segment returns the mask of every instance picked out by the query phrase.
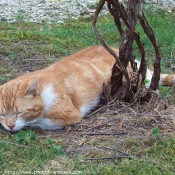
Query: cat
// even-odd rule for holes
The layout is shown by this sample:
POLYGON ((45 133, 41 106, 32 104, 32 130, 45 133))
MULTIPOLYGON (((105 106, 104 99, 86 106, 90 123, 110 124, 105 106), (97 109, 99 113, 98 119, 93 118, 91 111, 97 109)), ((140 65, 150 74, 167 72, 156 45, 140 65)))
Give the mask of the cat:
MULTIPOLYGON (((20 131, 22 129, 26 126, 36 126, 46 130, 56 130, 68 125, 72 125, 81 122, 82 118, 98 105, 103 88, 103 83, 106 83, 110 81, 112 67, 116 60, 101 46, 92 46, 71 55, 58 61, 43 69, 20 76, 0 86, 0 123, 7 131, 14 132, 20 131)), ((167 85, 167 86, 174 85, 174 75, 163 74, 160 80, 160 84, 167 85)), ((151 73, 148 69, 146 79, 151 80, 151 73)), ((111 48, 115 51, 118 56, 119 54, 119 50, 115 48, 111 48)))

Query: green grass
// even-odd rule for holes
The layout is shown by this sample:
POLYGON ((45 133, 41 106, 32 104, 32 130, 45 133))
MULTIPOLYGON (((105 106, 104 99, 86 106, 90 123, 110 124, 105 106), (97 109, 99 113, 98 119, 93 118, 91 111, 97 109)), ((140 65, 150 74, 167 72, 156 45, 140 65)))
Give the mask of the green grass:
POLYGON ((20 170, 33 171, 43 166, 43 162, 47 162, 47 161, 59 156, 64 156, 64 151, 61 145, 59 145, 59 141, 54 140, 48 137, 47 139, 43 140, 39 139, 35 132, 31 130, 26 130, 28 131, 22 131, 14 135, 7 135, 2 138, 1 136, 0 145, 1 149, 0 150, 0 160, 2 161, 0 167, 0 172, 2 172, 5 170, 18 171, 20 170))
MULTIPOLYGON (((80 19, 79 21, 73 20, 67 20, 65 24, 59 25, 53 24, 50 30, 45 29, 46 24, 33 26, 35 25, 31 24, 31 26, 27 23, 8 24, 6 30, 2 29, 3 27, 5 28, 6 23, 2 23, 1 32, 0 38, 3 48, 1 51, 2 53, 5 52, 8 56, 12 51, 20 56, 21 53, 17 53, 21 47, 12 49, 14 42, 17 47, 21 42, 25 45, 29 52, 33 52, 37 51, 37 52, 41 51, 41 55, 50 53, 52 55, 58 56, 63 55, 67 55, 73 52, 73 51, 81 49, 88 46, 99 44, 98 40, 96 38, 92 29, 91 22, 91 18, 87 19, 80 19)), ((111 19, 107 18, 103 18, 99 24, 103 33, 109 40, 109 43, 113 45, 115 43, 110 41, 111 40, 116 38, 116 30, 111 23, 111 19), (115 33, 109 36, 109 31, 110 32, 115 33)), ((25 47, 19 51, 26 53, 25 47)))
POLYGON ((10 135, 2 134, 3 136, 0 141, 0 170, 1 174, 11 170, 12 172, 19 171, 27 171, 32 173, 37 170, 40 171, 48 171, 48 167, 50 172, 57 171, 68 171, 73 173, 78 172, 83 175, 86 174, 102 174, 106 175, 121 174, 138 174, 149 175, 153 174, 157 175, 161 174, 170 175, 175 173, 175 138, 172 137, 170 138, 157 137, 157 135, 153 136, 150 138, 142 140, 132 139, 125 140, 125 143, 122 145, 124 150, 122 151, 127 151, 129 154, 134 155, 132 160, 127 159, 123 159, 122 161, 117 160, 105 161, 104 160, 92 161, 85 160, 86 156, 80 155, 73 157, 66 156, 62 145, 64 145, 61 140, 57 139, 53 139, 49 137, 44 138, 38 137, 34 131, 29 130, 27 131, 22 131, 14 135, 10 135), (53 160, 58 166, 51 166, 53 160))
MULTIPOLYGON (((169 67, 171 62, 170 60, 172 59, 172 64, 175 64, 175 52, 174 48, 175 44, 175 39, 174 34, 175 30, 174 26, 175 24, 175 20, 174 15, 160 9, 156 10, 157 11, 154 10, 150 7, 146 15, 150 24, 153 28, 154 33, 156 37, 161 50, 162 56, 162 63, 161 61, 162 67, 162 71, 165 72, 171 72, 172 70, 166 68, 169 67)), ((143 32, 140 25, 138 26, 138 30, 140 33, 142 41, 143 42, 147 52, 147 56, 148 64, 151 68, 152 66, 152 62, 154 58, 154 50, 151 43, 150 42, 147 37, 143 32)))
POLYGON ((85 171, 82 173, 89 174, 99 174, 114 175, 112 174, 121 175, 129 174, 135 175, 140 174, 147 175, 156 174, 154 175, 165 174, 174 174, 175 172, 175 167, 174 169, 175 163, 175 139, 171 138, 167 139, 163 139, 159 140, 154 139, 152 140, 153 144, 150 146, 146 145, 152 141, 150 140, 146 140, 149 142, 140 142, 137 140, 132 140, 132 144, 131 144, 128 139, 128 149, 133 153, 131 154, 135 153, 136 159, 131 160, 125 159, 120 162, 120 161, 115 160, 107 163, 106 161, 88 162, 84 163, 86 164, 85 168, 90 167, 90 172, 86 169, 79 169, 85 171), (97 168, 97 164, 99 164, 98 166, 97 168))
MULTIPOLYGON (((65 150, 70 145, 64 142, 64 138, 54 137, 50 133, 44 132, 43 135, 33 131, 22 131, 16 134, 11 134, 0 128, 0 174, 4 174, 7 171, 30 171, 31 175, 35 170, 42 171, 66 171, 72 174, 76 172, 83 175, 89 174, 120 175, 130 174, 135 175, 153 175, 157 175, 162 174, 167 175, 171 175, 175 174, 175 137, 159 137, 159 131, 155 130, 150 137, 138 139, 134 138, 125 139, 114 147, 109 141, 108 146, 113 147, 128 153, 136 158, 135 159, 111 160, 88 161, 86 155, 80 154, 73 156, 67 155, 65 150)), ((93 32, 91 22, 92 18, 90 18, 75 20, 68 19, 64 24, 59 25, 55 23, 51 24, 51 28, 48 28, 47 24, 41 24, 25 23, 21 22, 12 24, 5 22, 0 22, 0 57, 0 80, 2 84, 10 79, 19 75, 19 69, 24 72, 30 68, 35 70, 43 67, 65 56, 89 46, 100 44, 93 32)), ((175 15, 159 10, 153 11, 150 7, 146 14, 151 25, 155 33, 162 52, 162 72, 174 72, 169 67, 170 63, 175 64, 175 51, 173 51, 175 43, 175 15)), ((109 45, 118 47, 120 42, 120 38, 112 19, 108 16, 99 18, 98 25, 100 32, 109 45)), ((154 58, 154 51, 152 46, 139 25, 136 25, 146 49, 149 67, 152 67, 152 62, 154 58)), ((170 89, 162 88, 163 96, 171 94, 170 89)), ((91 142, 97 146, 99 143, 103 145, 103 140, 98 140, 98 137, 91 142)), ((136 52, 138 60, 140 55, 136 52)), ((94 153, 95 158, 99 153, 94 153)), ((74 146, 79 146, 77 142, 74 146)), ((136 50, 137 46, 133 45, 136 50)), ((17 174, 25 174, 21 172, 17 174)))

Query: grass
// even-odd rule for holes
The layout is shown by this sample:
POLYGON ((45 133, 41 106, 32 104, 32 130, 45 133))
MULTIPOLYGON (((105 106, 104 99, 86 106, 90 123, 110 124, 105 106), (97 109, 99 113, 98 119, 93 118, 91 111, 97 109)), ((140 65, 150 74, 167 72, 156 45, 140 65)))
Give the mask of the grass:
POLYGON ((58 156, 64 156, 64 151, 61 145, 59 145, 59 141, 53 140, 52 139, 48 137, 47 139, 43 141, 40 139, 38 137, 34 131, 29 130, 27 131, 22 131, 14 135, 9 135, 2 138, 1 139, 0 143, 1 149, 0 154, 1 160, 8 160, 10 161, 6 161, 2 164, 1 162, 0 171, 1 172, 2 172, 6 170, 16 171, 20 170, 33 171, 37 169, 42 166, 43 162, 46 161, 53 159, 58 156), (37 157, 37 162, 36 160, 37 157))
MULTIPOLYGON (((174 56, 175 54, 174 48, 175 44, 175 40, 174 35, 175 30, 173 27, 175 20, 173 16, 167 12, 160 9, 154 10, 150 7, 147 13, 149 23, 153 26, 153 30, 157 38, 162 54, 162 70, 163 72, 167 72, 167 71, 171 72, 170 68, 169 70, 166 68, 170 66, 170 63, 174 64, 175 62, 174 56), (151 14, 148 13, 152 12, 151 13, 151 14)), ((142 32, 139 25, 138 29, 140 32, 141 37, 144 44, 147 52, 147 57, 148 63, 151 67, 152 61, 154 58, 154 51, 150 42, 147 38, 147 36, 143 34, 143 30, 142 32)))
POLYGON ((1 138, 0 145, 1 148, 0 153, 1 163, 0 170, 1 174, 8 173, 9 171, 14 172, 23 172, 27 171, 31 174, 38 170, 38 174, 41 174, 41 171, 48 172, 46 171, 52 172, 56 171, 63 172, 63 171, 72 173, 78 172, 78 174, 102 174, 106 175, 121 174, 142 174, 144 175, 153 174, 157 175, 162 174, 173 174, 175 171, 174 167, 175 165, 175 138, 171 137, 167 138, 152 136, 151 138, 143 140, 131 139, 125 140, 125 143, 120 146, 124 146, 125 151, 127 151, 135 157, 133 160, 124 159, 121 161, 116 160, 106 161, 102 160, 94 161, 89 161, 84 159, 87 158, 82 155, 78 155, 74 157, 70 157, 66 155, 63 149, 62 145, 64 145, 61 140, 57 139, 53 139, 49 137, 43 138, 39 137, 34 131, 29 130, 25 131, 22 131, 14 135, 3 134, 3 138, 1 138))
MULTIPOLYGON (((164 136, 160 133, 162 129, 157 129, 156 124, 151 123, 152 130, 150 136, 122 136, 100 137, 96 136, 87 138, 83 133, 79 136, 84 143, 77 141, 73 131, 70 135, 65 131, 59 131, 58 133, 45 131, 34 131, 28 130, 13 134, 7 132, 0 128, 0 174, 11 174, 16 171, 19 174, 29 173, 27 174, 42 174, 42 171, 48 174, 53 174, 57 171, 61 174, 65 173, 70 174, 89 174, 120 175, 131 174, 135 175, 140 174, 147 175, 152 174, 157 175, 161 174, 168 175, 175 174, 175 138, 173 135, 169 136, 164 136), (93 150, 81 152, 71 155, 68 150, 71 145, 74 149, 87 147, 106 146, 112 148, 116 148, 126 152, 135 158, 131 159, 122 159, 90 161, 85 159, 88 157, 102 157, 109 156, 107 150, 93 150), (70 141, 66 142, 67 136, 70 141), (117 138, 120 141, 114 142, 117 138)), ((92 29, 91 23, 92 17, 87 18, 81 18, 77 20, 68 19, 64 24, 59 24, 53 23, 48 27, 47 23, 41 24, 37 24, 22 22, 12 24, 5 22, 0 22, 0 48, 0 82, 3 83, 29 70, 35 70, 46 66, 55 61, 60 59, 65 56, 89 46, 100 44, 96 38, 92 29)), ((154 10, 150 7, 148 7, 146 14, 150 23, 153 28, 160 46, 163 55, 162 64, 162 72, 174 72, 169 68, 170 64, 174 65, 175 61, 174 57, 175 53, 174 49, 175 41, 174 32, 175 34, 175 16, 164 11, 160 10, 154 10)), ((98 25, 100 32, 109 45, 118 47, 120 42, 120 38, 112 19, 108 16, 99 18, 98 25)), ((154 57, 154 51, 150 43, 140 26, 136 25, 146 49, 149 67, 152 68, 152 61, 154 57)), ((161 86, 164 97, 170 90, 161 86)), ((143 128, 135 124, 135 128, 132 132, 136 132, 143 128)), ((120 154, 114 151, 112 155, 119 156, 120 154)), ((137 58, 141 57, 136 51, 137 58)), ((146 134, 150 133, 150 127, 146 134)), ((137 50, 135 44, 134 49, 137 50)), ((75 126, 75 133, 77 132, 75 126)))

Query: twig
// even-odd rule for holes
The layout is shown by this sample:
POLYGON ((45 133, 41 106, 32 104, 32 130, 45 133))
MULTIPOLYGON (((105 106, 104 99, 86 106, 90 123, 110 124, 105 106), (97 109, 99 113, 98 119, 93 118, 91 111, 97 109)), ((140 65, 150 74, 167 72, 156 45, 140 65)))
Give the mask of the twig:
MULTIPOLYGON (((148 117, 160 117, 160 116, 160 115, 159 115, 153 114, 148 114, 148 111, 147 111, 143 113, 137 113, 137 116, 141 116, 146 115, 148 117)), ((163 116, 167 116, 166 115, 162 115, 161 116, 163 116)))
POLYGON ((91 116, 95 114, 104 108, 106 107, 104 106, 102 106, 102 107, 96 110, 87 116, 83 117, 84 118, 90 117, 91 116))
POLYGON ((29 53, 25 45, 23 46, 27 54, 29 54, 29 53))
POLYGON ((115 98, 111 101, 106 105, 105 105, 98 109, 93 112, 87 116, 86 116, 82 118, 87 118, 95 114, 106 107, 110 106, 112 104, 116 101, 117 98, 115 98))
POLYGON ((172 92, 175 87, 175 84, 174 87, 173 85, 167 94, 166 93, 166 98, 168 98, 168 95, 172 92))
POLYGON ((72 127, 70 126, 67 131, 67 134, 71 129, 72 127))
POLYGON ((97 148, 110 150, 111 151, 115 151, 123 154, 131 158, 133 158, 133 156, 132 156, 127 153, 113 148, 105 147, 97 147, 97 148))
POLYGON ((122 106, 129 109, 131 111, 136 115, 138 113, 136 112, 131 108, 130 107, 125 105, 121 103, 122 106))
POLYGON ((42 59, 44 58, 40 59, 34 59, 28 58, 30 59, 25 59, 25 61, 44 61, 49 59, 42 59))
POLYGON ((170 65, 172 65, 173 52, 174 52, 175 45, 173 45, 173 50, 172 48, 171 54, 170 65))
POLYGON ((112 159, 123 159, 124 158, 133 159, 127 156, 113 156, 111 157, 107 157, 93 158, 88 158, 84 160, 99 160, 112 159))
POLYGON ((107 6, 110 13, 114 18, 114 21, 117 27, 120 34, 121 37, 123 32, 124 32, 122 28, 122 25, 120 19, 120 12, 117 10, 112 1, 107 1, 107 6))
MULTIPOLYGON (((160 74, 161 70, 160 66, 161 56, 161 52, 157 41, 155 35, 144 14, 142 10, 138 15, 139 20, 142 27, 144 31, 148 37, 152 44, 154 48, 156 57, 154 60, 154 65, 153 63, 154 70, 153 75, 151 80, 151 84, 149 88, 151 90, 156 90, 158 86, 160 78, 160 74)), ((149 92, 146 94, 146 98, 148 98, 149 99, 151 94, 149 92)))
POLYGON ((128 132, 120 132, 116 133, 88 133, 86 134, 92 136, 95 135, 121 135, 128 134, 128 132))

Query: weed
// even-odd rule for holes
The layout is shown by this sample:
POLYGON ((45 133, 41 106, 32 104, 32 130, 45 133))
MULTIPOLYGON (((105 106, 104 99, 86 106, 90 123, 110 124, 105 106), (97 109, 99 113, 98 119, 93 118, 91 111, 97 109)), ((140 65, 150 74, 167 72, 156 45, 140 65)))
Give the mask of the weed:
POLYGON ((37 141, 38 139, 38 137, 34 131, 30 130, 26 131, 28 132, 25 131, 21 131, 15 135, 13 136, 13 140, 20 144, 23 144, 30 145, 34 143, 34 141, 37 141))
POLYGON ((155 136, 159 136, 160 134, 160 129, 158 128, 154 128, 152 131, 152 135, 155 136))
POLYGON ((56 141, 49 137, 47 139, 48 143, 52 145, 52 143, 53 145, 56 141))
POLYGON ((58 156, 63 155, 61 156, 65 155, 64 151, 62 147, 63 146, 58 145, 56 147, 55 145, 52 149, 54 155, 58 156))
POLYGON ((16 17, 16 21, 19 22, 24 22, 24 21, 26 17, 25 13, 26 13, 24 9, 20 9, 19 8, 18 13, 16 17))
POLYGON ((93 4, 89 5, 89 8, 92 9, 96 9, 99 5, 101 1, 102 0, 99 0, 99 1, 93 4))
POLYGON ((149 87, 150 83, 151 83, 150 80, 145 79, 144 82, 143 82, 146 87, 149 87))
POLYGON ((13 60, 14 58, 15 60, 15 54, 12 50, 9 54, 9 58, 13 60))

